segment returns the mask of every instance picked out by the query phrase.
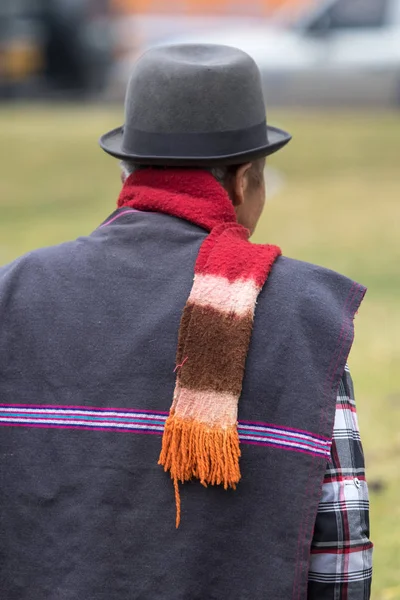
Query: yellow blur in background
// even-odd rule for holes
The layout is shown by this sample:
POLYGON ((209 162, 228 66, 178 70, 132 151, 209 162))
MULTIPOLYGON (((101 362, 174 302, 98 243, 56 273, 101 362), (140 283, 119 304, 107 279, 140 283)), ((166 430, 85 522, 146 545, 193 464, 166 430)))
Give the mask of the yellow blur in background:
POLYGON ((43 68, 43 59, 41 51, 37 46, 24 41, 13 41, 0 53, 0 64, 1 66, 0 77, 12 81, 24 79, 39 71, 43 68))

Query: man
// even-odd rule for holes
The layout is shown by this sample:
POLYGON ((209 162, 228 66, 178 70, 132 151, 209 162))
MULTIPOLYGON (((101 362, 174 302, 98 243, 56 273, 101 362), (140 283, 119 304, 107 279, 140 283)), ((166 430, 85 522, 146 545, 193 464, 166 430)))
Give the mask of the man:
POLYGON ((253 61, 241 51, 225 46, 170 46, 149 51, 136 64, 127 90, 125 125, 102 136, 101 145, 110 154, 122 160, 124 182, 116 211, 89 237, 28 254, 0 271, 1 465, 0 509, 2 518, 1 589, 4 600, 69 599, 114 600, 358 599, 369 598, 371 571, 367 490, 351 380, 346 364, 353 337, 353 319, 366 289, 332 271, 283 257, 278 246, 252 244, 248 239, 262 212, 265 195, 263 172, 265 157, 285 146, 291 135, 266 124, 259 72, 253 61))

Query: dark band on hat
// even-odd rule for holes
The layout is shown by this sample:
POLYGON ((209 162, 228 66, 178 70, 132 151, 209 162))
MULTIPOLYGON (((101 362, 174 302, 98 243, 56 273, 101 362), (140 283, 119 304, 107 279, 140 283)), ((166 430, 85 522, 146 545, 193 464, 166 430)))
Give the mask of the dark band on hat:
POLYGON ((150 155, 168 156, 172 153, 179 156, 204 157, 211 147, 215 156, 223 156, 250 151, 255 148, 263 147, 268 144, 266 120, 250 128, 219 132, 183 133, 167 133, 147 132, 127 126, 122 129, 128 134, 125 139, 130 142, 122 145, 123 153, 135 155, 139 154, 150 155))

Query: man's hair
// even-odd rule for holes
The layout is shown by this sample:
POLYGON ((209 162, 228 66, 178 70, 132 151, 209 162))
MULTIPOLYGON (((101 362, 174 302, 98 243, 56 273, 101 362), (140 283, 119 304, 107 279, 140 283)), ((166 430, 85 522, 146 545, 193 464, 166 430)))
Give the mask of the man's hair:
MULTIPOLYGON (((229 166, 220 166, 209 168, 205 167, 205 170, 209 171, 219 184, 225 188, 230 178, 234 176, 241 165, 231 165, 229 166)), ((249 171, 250 180, 250 184, 253 184, 255 188, 262 182, 265 160, 263 157, 262 159, 258 159, 252 162, 252 166, 249 171)), ((138 170, 144 169, 147 167, 131 161, 121 161, 120 164, 123 174, 127 177, 138 170)), ((156 166, 151 168, 168 169, 169 167, 156 166)))

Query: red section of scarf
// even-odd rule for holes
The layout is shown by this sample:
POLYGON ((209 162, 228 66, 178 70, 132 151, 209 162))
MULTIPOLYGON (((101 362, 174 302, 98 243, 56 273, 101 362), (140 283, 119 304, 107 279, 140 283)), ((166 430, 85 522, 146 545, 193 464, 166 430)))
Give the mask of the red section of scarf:
POLYGON ((139 210, 161 212, 187 220, 209 231, 219 224, 223 223, 236 222, 236 214, 227 193, 209 172, 196 169, 155 169, 147 168, 138 170, 127 178, 119 197, 118 207, 130 206, 139 210))
POLYGON ((282 254, 279 247, 272 245, 259 245, 248 242, 249 230, 238 224, 228 225, 224 224, 214 228, 201 246, 195 267, 195 274, 205 274, 222 276, 231 281, 253 279, 260 289, 264 284, 275 260, 282 254))
POLYGON ((229 281, 249 279, 253 279, 259 287, 263 286, 274 262, 281 252, 277 246, 252 244, 248 240, 250 232, 236 221, 236 214, 228 194, 209 172, 195 169, 153 169, 149 168, 136 171, 127 179, 118 200, 118 208, 131 207, 139 210, 164 213, 186 220, 203 228, 210 232, 202 245, 196 262, 195 273, 215 275, 226 277, 229 281))

